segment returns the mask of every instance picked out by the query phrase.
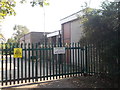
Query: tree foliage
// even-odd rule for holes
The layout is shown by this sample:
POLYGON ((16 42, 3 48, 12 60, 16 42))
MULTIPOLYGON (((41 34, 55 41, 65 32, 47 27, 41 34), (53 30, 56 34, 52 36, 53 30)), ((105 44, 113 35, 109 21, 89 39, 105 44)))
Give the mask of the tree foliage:
POLYGON ((86 11, 84 11, 85 14, 83 18, 82 19, 84 26, 84 37, 81 39, 85 39, 84 38, 88 41, 86 42, 93 43, 94 43, 96 40, 98 44, 99 43, 104 40, 105 42, 105 39, 109 41, 109 39, 111 35, 110 34, 116 33, 118 29, 119 24, 120 22, 118 22, 118 4, 116 3, 107 2, 103 2, 102 6, 102 10, 98 10, 94 9, 90 12, 86 11))
MULTIPOLYGON (((11 15, 16 15, 16 13, 14 9, 14 8, 16 5, 16 0, 0 0, 0 19, 4 19, 6 17, 4 16, 11 15)), ((28 3, 30 3, 32 7, 40 5, 38 6, 43 7, 45 5, 49 5, 48 0, 33 0, 28 3)), ((30 0, 21 0, 20 3, 22 3, 22 4, 30 0)))
POLYGON ((26 34, 29 33, 29 29, 25 26, 21 25, 15 25, 13 29, 15 32, 14 34, 13 32, 13 36, 9 39, 8 40, 7 42, 10 43, 10 42, 15 43, 19 43, 20 38, 26 34))
POLYGON ((4 16, 11 15, 16 15, 14 8, 16 4, 17 3, 13 0, 0 0, 0 19, 4 19, 6 17, 4 16))
MULTIPOLYGON (((87 44, 85 45, 90 44, 94 45, 97 50, 100 51, 99 54, 100 59, 102 62, 103 63, 107 65, 109 69, 109 71, 112 75, 118 73, 119 73, 120 75, 120 71, 118 72, 118 71, 120 68, 119 64, 120 62, 119 60, 120 56, 118 53, 120 53, 119 49, 120 47, 120 43, 119 34, 120 30, 119 27, 120 23, 119 21, 120 7, 120 3, 110 2, 103 2, 101 6, 103 8, 101 9, 94 9, 90 12, 85 11, 84 17, 81 17, 81 18, 83 22, 83 30, 84 34, 80 41, 82 43, 87 44)), ((103 67, 99 67, 102 69, 103 69, 103 67)))

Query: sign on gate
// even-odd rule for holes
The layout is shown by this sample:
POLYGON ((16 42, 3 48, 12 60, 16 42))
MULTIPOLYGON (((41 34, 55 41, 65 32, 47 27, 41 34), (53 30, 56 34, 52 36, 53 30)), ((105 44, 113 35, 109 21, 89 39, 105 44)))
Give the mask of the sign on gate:
POLYGON ((54 47, 54 54, 65 54, 65 47, 54 47))
POLYGON ((22 48, 14 48, 14 58, 22 58, 22 48))

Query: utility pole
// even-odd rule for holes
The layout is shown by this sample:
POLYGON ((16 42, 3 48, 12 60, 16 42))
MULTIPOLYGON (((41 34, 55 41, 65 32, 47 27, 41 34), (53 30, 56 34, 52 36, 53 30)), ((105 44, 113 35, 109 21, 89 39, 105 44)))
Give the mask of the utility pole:
POLYGON ((45 41, 46 41, 45 37, 46 39, 45 27, 45 8, 43 3, 43 8, 44 20, 43 19, 44 25, 44 44, 46 44, 45 41))

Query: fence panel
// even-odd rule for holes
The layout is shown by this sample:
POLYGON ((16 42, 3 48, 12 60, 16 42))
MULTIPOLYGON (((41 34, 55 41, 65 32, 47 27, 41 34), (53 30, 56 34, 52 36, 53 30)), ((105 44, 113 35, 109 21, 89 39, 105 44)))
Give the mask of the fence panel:
MULTIPOLYGON (((100 44, 98 50, 98 46, 94 45, 95 44, 80 45, 80 43, 74 43, 58 45, 49 44, 47 45, 25 43, 23 44, 9 44, 5 43, 7 44, 1 44, 0 53, 1 53, 0 58, 0 71, 1 75, 0 78, 0 82, 2 86, 13 85, 24 83, 36 82, 44 80, 50 80, 64 78, 76 76, 86 75, 86 74, 90 75, 94 75, 96 74, 98 75, 102 73, 108 74, 112 74, 113 73, 112 69, 109 68, 110 65, 109 65, 103 60, 108 59, 108 54, 111 55, 110 53, 107 53, 107 49, 105 45, 106 44, 100 44), (14 55, 14 48, 22 48, 22 57, 20 58, 15 58, 14 55), (56 49, 58 54, 55 54, 54 51, 55 47, 56 49), (60 53, 62 49, 63 52, 64 51, 63 47, 64 49, 65 47, 65 53, 60 53)), ((113 68, 117 71, 119 66, 117 62, 115 62, 113 68)), ((110 55, 109 59, 111 57, 110 55)))

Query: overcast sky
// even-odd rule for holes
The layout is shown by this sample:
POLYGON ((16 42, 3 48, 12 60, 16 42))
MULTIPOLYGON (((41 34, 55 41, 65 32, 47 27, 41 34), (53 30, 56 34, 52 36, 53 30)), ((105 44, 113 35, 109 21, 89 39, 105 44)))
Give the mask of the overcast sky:
MULTIPOLYGON (((18 3, 17 4, 15 8, 15 10, 17 14, 16 16, 11 16, 5 17, 7 18, 3 21, 2 26, 2 32, 6 39, 10 38, 11 37, 13 32, 13 28, 15 24, 18 25, 23 25, 27 26, 27 27, 30 31, 34 31, 43 32, 44 30, 44 19, 43 8, 39 7, 31 7, 29 3, 28 4, 24 4, 22 5, 18 3)), ((47 32, 51 32, 56 30, 60 30, 61 28, 60 19, 64 18, 65 17, 82 9, 81 6, 82 5, 84 5, 84 1, 89 2, 90 0, 49 0, 50 4, 49 6, 45 6, 45 31, 47 32)), ((91 6, 93 8, 99 8, 101 1, 104 1, 102 0, 91 0, 90 7, 91 6)), ((19 0, 15 0, 17 1, 19 0)), ((108 0, 110 1, 112 0, 108 0)))

